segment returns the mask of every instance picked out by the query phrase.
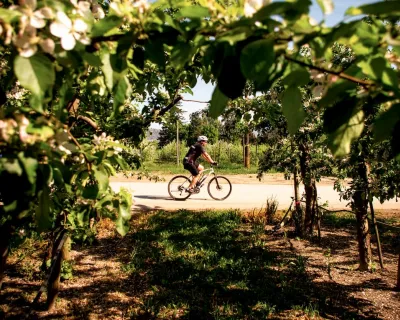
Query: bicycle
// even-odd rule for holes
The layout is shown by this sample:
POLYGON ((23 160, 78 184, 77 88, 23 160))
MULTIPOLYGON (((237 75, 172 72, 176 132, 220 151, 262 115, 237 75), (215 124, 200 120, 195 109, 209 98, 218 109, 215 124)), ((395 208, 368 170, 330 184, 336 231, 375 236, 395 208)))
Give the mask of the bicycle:
POLYGON ((193 176, 188 177, 183 175, 176 176, 171 179, 168 185, 168 192, 171 197, 175 200, 185 200, 193 194, 198 194, 200 190, 204 185, 206 180, 213 174, 214 176, 208 183, 208 188, 207 186, 208 194, 215 200, 225 200, 231 194, 232 188, 231 182, 225 177, 221 176, 217 176, 213 168, 203 170, 202 174, 195 186, 193 193, 188 193, 186 190, 189 186, 193 177, 193 176))

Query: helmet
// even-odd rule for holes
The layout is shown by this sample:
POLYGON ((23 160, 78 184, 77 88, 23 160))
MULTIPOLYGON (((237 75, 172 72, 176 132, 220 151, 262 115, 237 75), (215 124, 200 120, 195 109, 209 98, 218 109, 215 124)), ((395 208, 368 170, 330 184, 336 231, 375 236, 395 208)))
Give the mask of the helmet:
POLYGON ((199 142, 204 141, 208 141, 208 138, 205 136, 199 136, 197 140, 199 142))

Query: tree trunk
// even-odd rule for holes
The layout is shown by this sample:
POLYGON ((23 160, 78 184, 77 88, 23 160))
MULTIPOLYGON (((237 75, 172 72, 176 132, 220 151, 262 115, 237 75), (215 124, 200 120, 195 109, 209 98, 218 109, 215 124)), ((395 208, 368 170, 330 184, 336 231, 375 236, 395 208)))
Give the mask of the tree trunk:
POLYGON ((6 264, 9 252, 9 242, 11 229, 8 223, 5 223, 0 229, 0 253, 1 257, 0 268, 0 290, 1 290, 3 283, 4 278, 5 276, 5 272, 6 264))
POLYGON ((297 168, 295 167, 293 171, 294 179, 294 195, 295 207, 293 219, 294 219, 295 227, 295 233, 299 235, 299 236, 303 236, 303 216, 299 194, 299 185, 297 168))
POLYGON ((303 235, 312 235, 313 229, 313 214, 315 217, 315 210, 313 210, 313 205, 315 198, 315 180, 312 176, 310 165, 311 157, 307 143, 299 143, 300 157, 300 169, 305 191, 306 200, 303 230, 303 235))
POLYGON ((68 238, 65 230, 63 230, 55 241, 54 246, 53 244, 52 261, 53 265, 49 272, 50 272, 48 281, 47 286, 47 310, 50 311, 54 306, 59 292, 60 284, 60 279, 62 262, 64 257, 69 258, 68 238), (65 245, 67 241, 67 246, 65 245))
POLYGON ((395 289, 398 291, 400 291, 400 253, 399 251, 398 267, 397 280, 397 284, 395 289))
POLYGON ((250 133, 247 133, 245 136, 245 166, 248 170, 250 167, 250 133))
POLYGON ((353 199, 353 205, 356 216, 357 230, 357 236, 359 251, 359 270, 364 271, 368 270, 370 265, 372 256, 370 244, 370 237, 368 221, 368 189, 367 170, 364 161, 360 161, 358 165, 358 179, 355 180, 353 199))

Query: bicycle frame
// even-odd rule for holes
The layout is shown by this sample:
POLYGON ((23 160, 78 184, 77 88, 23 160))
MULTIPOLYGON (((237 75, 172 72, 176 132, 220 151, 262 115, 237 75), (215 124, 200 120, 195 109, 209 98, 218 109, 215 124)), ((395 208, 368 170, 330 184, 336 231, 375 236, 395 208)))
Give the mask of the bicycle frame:
MULTIPOLYGON (((215 176, 216 174, 214 170, 215 169, 211 167, 211 168, 203 170, 199 179, 197 183, 197 186, 199 186, 203 184, 208 178, 209 176, 213 175, 215 176)), ((193 176, 193 175, 192 174, 189 178, 192 182, 193 176)))

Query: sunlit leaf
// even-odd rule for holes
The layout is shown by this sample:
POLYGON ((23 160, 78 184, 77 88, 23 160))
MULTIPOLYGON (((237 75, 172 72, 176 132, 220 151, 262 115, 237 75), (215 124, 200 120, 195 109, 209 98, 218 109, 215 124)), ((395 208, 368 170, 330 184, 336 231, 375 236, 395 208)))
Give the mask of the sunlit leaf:
POLYGON ((241 54, 240 61, 241 70, 243 74, 247 79, 252 80, 259 84, 262 84, 268 76, 275 61, 274 43, 274 39, 266 39, 252 42, 243 49, 241 54))
POLYGON ((361 135, 364 127, 364 112, 361 110, 357 110, 354 104, 354 99, 352 99, 347 101, 345 100, 338 104, 326 110, 324 116, 324 129, 328 136, 328 145, 334 156, 338 157, 342 157, 346 155, 350 152, 351 143, 361 135))
POLYGON ((96 23, 92 29, 91 33, 92 37, 98 37, 108 35, 110 35, 109 32, 114 29, 116 31, 113 33, 119 32, 118 27, 122 25, 123 21, 123 19, 114 15, 110 15, 112 16, 107 16, 96 23))
POLYGON ((370 4, 366 4, 358 7, 352 7, 347 10, 345 14, 348 15, 359 15, 363 14, 370 15, 396 15, 400 14, 400 8, 397 2, 395 1, 382 1, 370 4))
POLYGON ((206 17, 210 15, 208 8, 203 7, 199 6, 188 6, 181 8, 179 12, 179 16, 186 18, 195 19, 200 19, 206 17))
POLYGON ((5 21, 3 22, 9 23, 13 22, 17 20, 21 17, 22 13, 16 10, 7 9, 3 8, 0 8, 0 20, 5 21))
POLYGON ((287 120, 289 133, 293 134, 296 133, 299 128, 304 120, 305 115, 302 102, 302 98, 301 93, 298 87, 290 87, 285 90, 282 100, 282 111, 285 116, 287 120))
POLYGON ((303 68, 299 68, 290 72, 282 81, 283 85, 294 86, 303 86, 309 83, 310 79, 310 75, 308 71, 307 70, 303 68))
POLYGON ((40 54, 37 54, 29 58, 25 58, 18 55, 14 61, 14 70, 17 77, 19 81, 23 87, 29 90, 38 97, 43 97, 46 91, 51 87, 52 87, 55 81, 55 75, 54 66, 52 62, 46 57, 40 54))
POLYGON ((332 0, 317 0, 318 5, 320 6, 323 13, 328 15, 332 13, 334 9, 334 4, 332 0))

